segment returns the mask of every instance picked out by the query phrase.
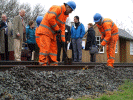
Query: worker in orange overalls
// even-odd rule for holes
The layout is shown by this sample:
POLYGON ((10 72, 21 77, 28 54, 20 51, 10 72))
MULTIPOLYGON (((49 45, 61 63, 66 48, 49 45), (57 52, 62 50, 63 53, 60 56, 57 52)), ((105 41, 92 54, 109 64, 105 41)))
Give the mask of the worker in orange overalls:
POLYGON ((118 40, 119 36, 118 32, 118 28, 114 22, 110 19, 108 18, 104 18, 98 13, 97 12, 94 16, 94 21, 98 27, 101 34, 102 35, 101 38, 102 41, 100 47, 105 46, 107 43, 107 58, 108 58, 107 62, 107 66, 110 67, 114 68, 113 66, 115 59, 115 54, 116 44, 118 40))
POLYGON ((49 10, 45 15, 42 20, 40 26, 38 28, 37 35, 38 33, 40 37, 39 38, 39 46, 40 44, 39 49, 40 47, 39 56, 39 64, 42 65, 46 66, 47 65, 58 65, 57 58, 57 45, 56 36, 59 35, 61 37, 62 45, 65 41, 65 24, 66 20, 69 15, 76 7, 76 6, 75 2, 71 1, 70 1, 66 3, 65 3, 61 6, 52 6, 49 10))
POLYGON ((40 35, 38 33, 37 35, 38 28, 43 18, 42 16, 38 16, 36 20, 37 26, 35 33, 36 38, 36 42, 38 46, 39 48, 40 46, 39 39, 40 35))

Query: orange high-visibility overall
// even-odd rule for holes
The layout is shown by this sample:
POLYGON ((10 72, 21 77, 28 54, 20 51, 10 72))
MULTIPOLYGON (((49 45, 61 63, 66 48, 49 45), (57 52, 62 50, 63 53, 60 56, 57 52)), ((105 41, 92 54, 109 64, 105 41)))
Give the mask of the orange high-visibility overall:
POLYGON ((66 10, 65 5, 61 5, 63 6, 52 6, 49 10, 45 15, 42 21, 41 22, 40 26, 38 27, 37 34, 39 34, 39 43, 38 41, 40 50, 39 53, 39 63, 42 65, 58 65, 57 58, 57 43, 56 39, 57 33, 55 33, 56 30, 57 32, 60 28, 62 32, 61 33, 61 39, 64 43, 65 41, 65 23, 68 16, 69 15, 65 15, 64 13, 66 10))
POLYGON ((107 62, 107 66, 110 66, 114 68, 113 66, 115 59, 115 54, 116 44, 118 40, 119 36, 118 32, 118 28, 114 22, 110 19, 108 18, 104 18, 101 24, 102 25, 98 25, 97 23, 97 25, 102 36, 101 35, 101 39, 103 39, 103 41, 101 43, 102 46, 105 46, 107 43, 107 58, 108 58, 107 62))

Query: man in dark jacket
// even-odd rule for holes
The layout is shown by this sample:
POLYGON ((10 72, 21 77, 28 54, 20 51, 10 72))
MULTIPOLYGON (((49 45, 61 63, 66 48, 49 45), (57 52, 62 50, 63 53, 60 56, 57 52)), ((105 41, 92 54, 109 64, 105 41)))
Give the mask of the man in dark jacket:
POLYGON ((2 20, 0 22, 0 50, 1 60, 7 60, 8 62, 9 58, 9 55, 10 51, 13 51, 13 32, 12 34, 13 30, 12 27, 12 23, 8 20, 6 15, 4 14, 2 14, 2 20))
MULTIPOLYGON (((70 33, 71 35, 70 30, 70 26, 66 25, 65 26, 65 39, 66 41, 63 45, 61 42, 59 38, 59 36, 57 36, 57 45, 58 49, 57 56, 57 61, 61 62, 60 61, 60 57, 61 51, 61 47, 65 48, 66 52, 67 50, 67 46, 70 41, 70 33)), ((63 51, 63 55, 62 60, 63 62, 66 57, 66 54, 64 50, 63 51)))
MULTIPOLYGON (((87 39, 86 43, 85 50, 90 50, 91 47, 96 45, 95 34, 95 32, 93 28, 93 24, 91 23, 89 23, 88 26, 88 30, 87 39)), ((96 60, 95 61, 96 56, 95 58, 96 54, 90 54, 90 60, 91 62, 95 62, 96 60)))

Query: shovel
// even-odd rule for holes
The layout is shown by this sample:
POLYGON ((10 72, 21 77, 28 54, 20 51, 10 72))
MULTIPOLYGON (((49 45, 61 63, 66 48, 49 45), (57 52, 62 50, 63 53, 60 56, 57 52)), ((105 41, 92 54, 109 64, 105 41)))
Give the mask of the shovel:
MULTIPOLYGON (((65 46, 63 45, 62 48, 63 46, 63 50, 66 55, 66 58, 64 60, 64 65, 72 65, 72 58, 68 58, 67 51, 65 50, 65 46)), ((62 45, 63 43, 61 39, 61 36, 59 34, 58 37, 61 41, 61 43, 62 45)))
POLYGON ((68 58, 68 57, 65 47, 63 45, 63 50, 66 55, 66 58, 64 60, 64 65, 72 65, 72 58, 68 58))
MULTIPOLYGON (((64 60, 64 65, 72 65, 72 58, 68 58, 67 52, 64 45, 62 46, 63 48, 63 50, 66 55, 66 58, 64 60)), ((61 40, 62 44, 64 43, 62 42, 61 40)))

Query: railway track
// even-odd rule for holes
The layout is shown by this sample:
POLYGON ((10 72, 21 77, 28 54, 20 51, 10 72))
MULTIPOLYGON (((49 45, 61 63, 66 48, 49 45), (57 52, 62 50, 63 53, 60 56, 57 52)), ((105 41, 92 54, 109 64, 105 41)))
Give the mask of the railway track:
MULTIPOLYGON (((48 71, 61 70, 74 70, 87 69, 94 68, 96 66, 102 65, 106 65, 106 63, 83 63, 75 62, 71 64, 73 65, 63 65, 63 63, 59 63, 58 66, 42 66, 38 64, 40 63, 33 61, 23 61, 19 62, 13 61, 0 61, 0 71, 9 70, 9 69, 17 66, 21 66, 19 67, 24 66, 28 68, 28 69, 37 70, 44 70, 48 71)), ((115 63, 114 66, 115 68, 120 67, 133 67, 133 63, 115 63)))
POLYGON ((37 62, 29 61, 31 62, 25 61, 20 62, 10 61, 6 62, 6 61, 2 62, 1 60, 0 65, 0 77, 1 83, 0 87, 1 95, 3 92, 3 96, 0 96, 0 100, 5 97, 9 97, 9 93, 14 99, 18 100, 21 96, 21 99, 28 98, 36 100, 36 99, 41 100, 43 99, 48 100, 52 98, 52 100, 65 100, 70 97, 75 97, 75 98, 86 95, 92 95, 96 96, 95 94, 96 92, 98 96, 99 95, 106 92, 106 90, 109 91, 117 90, 117 87, 123 83, 126 80, 124 79, 133 80, 133 71, 131 67, 133 67, 133 63, 115 63, 114 66, 116 69, 111 70, 113 69, 103 68, 103 66, 107 63, 72 63, 72 65, 62 65, 64 64, 60 62, 58 66, 40 66, 37 62), (93 70, 94 69, 86 70, 78 70, 81 69, 93 68, 95 69, 93 70), (119 67, 129 67, 127 68, 120 68, 116 68, 119 67), (28 69, 26 68, 30 69, 32 70, 26 70, 28 69), (62 70, 63 71, 58 71, 58 70, 62 70), (96 68, 93 67, 97 66, 96 68), (15 67, 18 66, 20 67, 15 67))

